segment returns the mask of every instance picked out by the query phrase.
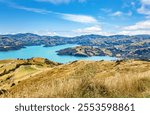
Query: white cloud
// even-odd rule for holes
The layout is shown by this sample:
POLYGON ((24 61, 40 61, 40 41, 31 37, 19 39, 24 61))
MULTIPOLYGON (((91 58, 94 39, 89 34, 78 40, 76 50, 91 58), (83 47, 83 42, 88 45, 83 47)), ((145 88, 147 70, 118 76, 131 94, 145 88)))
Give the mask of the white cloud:
POLYGON ((122 29, 126 30, 132 30, 130 31, 135 30, 141 30, 150 29, 150 20, 145 20, 147 21, 142 21, 135 24, 136 25, 127 26, 122 29))
POLYGON ((32 12, 36 13, 45 14, 53 14, 57 15, 61 18, 66 20, 80 23, 98 23, 98 22, 94 17, 86 15, 69 14, 63 13, 62 13, 50 11, 51 10, 47 10, 36 8, 27 7, 18 5, 13 3, 9 3, 9 6, 14 8, 23 10, 32 12))
POLYGON ((43 2, 48 2, 54 4, 67 4, 71 2, 77 1, 78 2, 85 2, 87 0, 36 0, 34 1, 43 2))
POLYGON ((84 23, 98 23, 98 22, 94 17, 85 15, 81 15, 69 14, 62 14, 62 17, 63 19, 75 22, 84 23))
POLYGON ((149 35, 150 34, 150 30, 136 30, 132 31, 122 31, 116 34, 123 35, 134 35, 147 34, 149 35))
POLYGON ((137 8, 138 13, 146 15, 150 15, 150 9, 146 8, 143 4, 138 10, 137 8))
POLYGON ((74 30, 74 32, 79 33, 88 33, 86 34, 90 33, 94 33, 92 32, 97 33, 101 32, 102 28, 99 26, 92 26, 90 27, 89 27, 81 29, 74 30))
POLYGON ((42 9, 34 8, 27 7, 14 4, 11 4, 11 7, 18 9, 19 9, 32 12, 39 13, 43 14, 54 13, 54 12, 42 9))
POLYGON ((150 5, 150 0, 141 0, 141 3, 144 5, 150 5))
POLYGON ((40 35, 55 36, 59 36, 72 37, 82 35, 94 34, 105 35, 111 35, 109 33, 103 32, 101 27, 98 25, 93 26, 84 28, 80 28, 75 30, 65 31, 47 31, 49 30, 43 31, 37 31, 32 33, 34 33, 40 35))
POLYGON ((122 16, 123 14, 123 12, 119 11, 117 11, 111 14, 113 16, 122 16))
POLYGON ((111 13, 111 16, 117 16, 115 17, 126 16, 132 16, 132 12, 130 11, 125 13, 120 11, 115 11, 117 12, 111 13))
POLYGON ((58 36, 59 34, 55 32, 46 30, 47 31, 36 31, 32 33, 40 35, 45 36, 58 36))
POLYGON ((110 35, 110 33, 104 32, 103 32, 101 27, 97 25, 96 26, 86 27, 88 28, 84 28, 80 29, 82 28, 75 30, 72 31, 76 34, 74 35, 82 35, 93 34, 106 35, 110 35))
POLYGON ((136 24, 128 26, 121 28, 122 32, 121 30, 118 34, 132 35, 143 34, 150 34, 150 20, 146 20, 146 21, 137 22, 136 24))
POLYGON ((150 14, 150 0, 141 0, 141 7, 137 9, 137 11, 139 14, 143 14, 149 16, 150 14))

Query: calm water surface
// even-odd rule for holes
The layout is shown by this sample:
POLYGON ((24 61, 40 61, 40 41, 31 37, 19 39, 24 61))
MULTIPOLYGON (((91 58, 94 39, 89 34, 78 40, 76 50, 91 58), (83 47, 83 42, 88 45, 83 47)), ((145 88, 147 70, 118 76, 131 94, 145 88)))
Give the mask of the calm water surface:
POLYGON ((66 63, 77 60, 96 60, 94 61, 99 60, 114 60, 117 58, 106 56, 99 56, 87 57, 83 57, 67 56, 63 56, 57 55, 57 52, 55 52, 61 49, 64 49, 65 48, 78 46, 79 45, 68 44, 66 45, 62 45, 50 47, 36 46, 29 46, 25 48, 23 48, 19 50, 3 52, 0 52, 0 59, 13 59, 20 58, 25 59, 35 57, 41 57, 46 58, 52 61, 63 63, 66 63))

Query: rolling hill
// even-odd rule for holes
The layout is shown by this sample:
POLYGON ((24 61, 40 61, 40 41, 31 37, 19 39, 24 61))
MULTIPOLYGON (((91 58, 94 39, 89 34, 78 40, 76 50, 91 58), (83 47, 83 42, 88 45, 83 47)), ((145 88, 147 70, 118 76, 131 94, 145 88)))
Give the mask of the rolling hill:
POLYGON ((10 97, 17 98, 55 98, 61 97, 69 98, 67 97, 73 98, 82 97, 80 98, 86 97, 84 98, 91 97, 95 97, 99 98, 104 97, 108 98, 109 97, 150 97, 150 62, 146 61, 131 60, 115 61, 117 62, 107 61, 75 61, 71 63, 65 64, 60 64, 52 62, 46 59, 38 58, 26 60, 4 60, 0 61, 0 65, 1 73, 0 82, 0 93, 1 93, 0 97, 6 98, 10 97), (14 67, 14 63, 21 63, 19 67, 12 69, 14 67), (5 68, 5 73, 1 71, 5 68))
MULTIPOLYGON (((53 36, 40 36, 35 34, 29 33, 24 33, 26 34, 19 33, 21 34, 17 34, 11 35, 12 34, 6 35, 0 35, 0 51, 7 51, 14 50, 18 50, 27 46, 33 46, 42 45, 45 47, 50 47, 59 45, 70 44, 76 44, 80 45, 84 47, 85 46, 90 47, 88 46, 96 47, 99 49, 100 53, 98 54, 96 52, 96 55, 101 55, 102 53, 102 57, 104 55, 101 50, 103 50, 111 52, 108 54, 113 54, 113 56, 118 57, 125 59, 140 59, 149 60, 150 52, 149 50, 150 46, 150 35, 136 35, 132 36, 124 35, 104 36, 100 35, 85 35, 73 37, 69 37, 53 36), (146 55, 139 55, 144 52, 147 52, 146 55)), ((96 51, 91 51, 94 52, 96 51)), ((68 51, 67 54, 69 53, 68 51)))

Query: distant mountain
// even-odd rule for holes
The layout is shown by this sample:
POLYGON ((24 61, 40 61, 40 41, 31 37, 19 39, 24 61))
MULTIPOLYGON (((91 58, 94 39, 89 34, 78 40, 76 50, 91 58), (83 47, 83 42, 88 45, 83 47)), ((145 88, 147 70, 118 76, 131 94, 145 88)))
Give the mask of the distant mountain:
MULTIPOLYGON (((69 37, 53 36, 42 36, 30 33, 24 33, 26 34, 19 33, 21 34, 10 35, 12 34, 5 35, 1 35, 0 38, 0 51, 4 51, 15 50, 28 46, 39 45, 44 45, 44 47, 49 47, 58 45, 69 44, 78 44, 82 46, 95 46, 101 49, 102 48, 111 52, 113 56, 115 56, 117 55, 122 58, 143 58, 143 56, 134 55, 134 53, 136 50, 145 51, 142 49, 146 49, 150 47, 150 35, 136 35, 132 36, 126 35, 117 35, 109 36, 95 35, 93 34, 89 35, 85 35, 73 37, 69 37), (131 55, 129 57, 129 54, 133 54, 131 55)), ((150 57, 148 57, 150 53, 148 49, 148 55, 146 58, 144 55, 144 58, 149 59, 150 57)))

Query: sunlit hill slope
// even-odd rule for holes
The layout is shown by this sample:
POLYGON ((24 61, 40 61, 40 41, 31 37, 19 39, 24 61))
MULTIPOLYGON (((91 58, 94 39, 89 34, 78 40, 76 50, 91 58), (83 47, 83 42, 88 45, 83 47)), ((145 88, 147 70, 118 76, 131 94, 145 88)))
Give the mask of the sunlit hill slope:
POLYGON ((127 60, 114 62, 110 61, 76 61, 71 63, 65 64, 61 64, 52 62, 46 59, 38 58, 32 58, 34 59, 22 60, 4 60, 0 61, 0 96, 5 98, 10 97, 22 97, 26 98, 33 97, 47 98, 56 97, 74 97, 72 98, 81 97, 150 97, 150 62, 146 61, 127 60))

